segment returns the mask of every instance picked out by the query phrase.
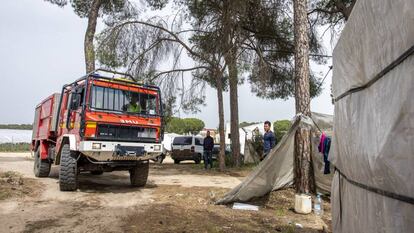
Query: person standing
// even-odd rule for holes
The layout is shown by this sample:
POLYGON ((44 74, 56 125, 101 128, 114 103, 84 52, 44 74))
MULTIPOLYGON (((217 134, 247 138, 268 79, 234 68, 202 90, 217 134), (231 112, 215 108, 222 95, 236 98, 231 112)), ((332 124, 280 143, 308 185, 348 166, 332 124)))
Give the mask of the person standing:
POLYGON ((263 154, 261 160, 262 160, 268 155, 270 151, 276 144, 276 138, 274 134, 270 129, 271 128, 271 124, 269 121, 265 121, 264 126, 265 133, 263 137, 264 144, 263 145, 263 154))
POLYGON ((206 170, 208 166, 209 164, 210 166, 210 170, 213 166, 212 155, 212 151, 214 146, 214 142, 213 138, 210 135, 210 131, 207 131, 207 135, 204 139, 203 145, 204 151, 203 157, 204 159, 204 166, 206 170))

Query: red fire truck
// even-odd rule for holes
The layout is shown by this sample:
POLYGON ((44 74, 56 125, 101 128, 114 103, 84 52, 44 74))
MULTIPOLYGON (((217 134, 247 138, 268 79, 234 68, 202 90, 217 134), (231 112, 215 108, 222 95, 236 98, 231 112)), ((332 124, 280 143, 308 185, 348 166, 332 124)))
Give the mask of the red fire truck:
POLYGON ((36 177, 45 177, 49 176, 51 165, 59 165, 59 182, 61 191, 73 191, 77 189, 79 172, 89 172, 96 175, 117 170, 129 170, 130 180, 132 186, 144 186, 147 180, 149 168, 149 160, 154 159, 163 154, 164 149, 162 143, 163 134, 161 94, 160 89, 156 86, 141 84, 135 81, 133 77, 127 74, 99 69, 69 84, 63 86, 61 93, 56 93, 46 98, 36 107, 33 127, 32 146, 34 157, 34 172, 36 177))

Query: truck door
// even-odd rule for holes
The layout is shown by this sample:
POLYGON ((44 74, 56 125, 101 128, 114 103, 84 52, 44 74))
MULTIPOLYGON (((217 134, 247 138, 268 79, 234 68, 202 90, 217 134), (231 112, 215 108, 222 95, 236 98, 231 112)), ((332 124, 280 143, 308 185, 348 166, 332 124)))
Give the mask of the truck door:
POLYGON ((66 124, 66 128, 70 131, 74 130, 74 131, 78 132, 80 129, 81 117, 83 100, 84 98, 84 86, 80 86, 75 88, 71 92, 69 96, 69 102, 67 114, 66 124))

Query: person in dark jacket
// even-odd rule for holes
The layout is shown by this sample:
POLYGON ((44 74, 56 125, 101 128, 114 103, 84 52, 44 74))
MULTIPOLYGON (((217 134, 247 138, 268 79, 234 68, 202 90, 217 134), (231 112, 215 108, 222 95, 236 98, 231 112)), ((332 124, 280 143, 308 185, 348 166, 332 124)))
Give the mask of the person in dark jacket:
POLYGON ((214 142, 213 138, 210 135, 210 131, 207 131, 207 135, 204 139, 203 145, 204 149, 204 156, 203 154, 204 162, 204 166, 206 170, 208 166, 210 163, 210 170, 213 166, 212 155, 212 151, 214 146, 214 142))
POLYGON ((264 142, 263 147, 263 154, 261 160, 262 160, 267 156, 270 151, 276 144, 276 138, 274 134, 270 129, 271 128, 271 124, 269 121, 265 121, 264 126, 265 133, 263 137, 264 142))

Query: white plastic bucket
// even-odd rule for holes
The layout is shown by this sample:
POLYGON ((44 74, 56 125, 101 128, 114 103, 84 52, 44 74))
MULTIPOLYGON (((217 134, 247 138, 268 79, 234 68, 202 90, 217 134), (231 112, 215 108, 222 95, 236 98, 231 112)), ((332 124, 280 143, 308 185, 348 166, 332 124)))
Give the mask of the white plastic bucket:
POLYGON ((295 206, 294 208, 296 213, 304 214, 308 214, 312 212, 312 205, 311 196, 306 194, 295 194, 295 206))

